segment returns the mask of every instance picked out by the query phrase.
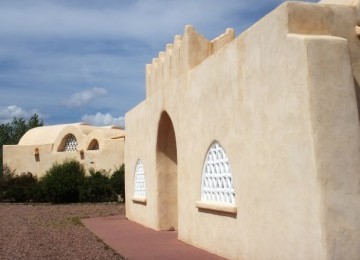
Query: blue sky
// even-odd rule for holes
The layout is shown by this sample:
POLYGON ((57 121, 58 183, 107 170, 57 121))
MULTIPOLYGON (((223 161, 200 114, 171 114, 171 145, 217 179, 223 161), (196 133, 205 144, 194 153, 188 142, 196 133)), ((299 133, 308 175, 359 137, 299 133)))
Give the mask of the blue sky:
POLYGON ((277 0, 258 1, 244 0, 120 0, 0 0, 0 123, 9 122, 14 116, 27 118, 37 112, 47 125, 63 123, 86 122, 97 125, 124 125, 124 114, 145 98, 145 84, 144 76, 145 64, 151 62, 152 58, 157 56, 159 51, 164 50, 167 43, 172 43, 175 34, 182 34, 186 24, 193 24, 197 31, 209 39, 213 39, 224 32, 228 27, 234 28, 237 35, 284 1, 277 0))

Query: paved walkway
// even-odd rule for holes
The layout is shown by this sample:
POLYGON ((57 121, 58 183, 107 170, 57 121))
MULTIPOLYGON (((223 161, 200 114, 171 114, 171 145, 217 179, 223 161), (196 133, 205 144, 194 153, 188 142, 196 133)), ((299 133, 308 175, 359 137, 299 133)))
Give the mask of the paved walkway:
POLYGON ((193 259, 199 260, 203 259, 210 260, 216 260, 225 259, 208 252, 189 245, 177 239, 177 232, 165 231, 157 231, 150 229, 126 219, 125 215, 117 215, 108 217, 83 219, 82 221, 87 228, 94 233, 112 248, 127 259, 135 260, 139 259, 144 260, 157 259, 155 260, 168 259, 174 260, 177 259, 184 259, 188 260, 193 259))

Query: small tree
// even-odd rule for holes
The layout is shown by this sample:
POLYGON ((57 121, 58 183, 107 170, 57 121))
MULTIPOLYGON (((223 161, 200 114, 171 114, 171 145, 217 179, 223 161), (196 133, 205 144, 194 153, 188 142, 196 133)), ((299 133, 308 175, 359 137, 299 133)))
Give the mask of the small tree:
POLYGON ((36 113, 28 120, 28 121, 26 125, 27 130, 25 131, 27 131, 33 128, 37 127, 42 126, 44 125, 43 120, 42 121, 36 113))

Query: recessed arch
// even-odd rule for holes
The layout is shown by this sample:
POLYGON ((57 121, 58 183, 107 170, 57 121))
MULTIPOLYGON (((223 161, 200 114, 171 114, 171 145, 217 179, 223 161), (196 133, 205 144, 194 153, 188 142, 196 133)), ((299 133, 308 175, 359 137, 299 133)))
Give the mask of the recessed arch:
POLYGON ((99 150, 100 146, 99 148, 99 143, 97 139, 93 139, 90 143, 87 150, 99 150))
POLYGON ((214 141, 209 148, 205 157, 203 168, 201 184, 201 201, 219 203, 223 203, 231 205, 235 205, 235 190, 233 186, 231 169, 229 161, 225 151, 218 141, 214 141))
POLYGON ((65 136, 64 137, 61 142, 58 151, 64 152, 63 151, 67 152, 72 151, 77 151, 78 146, 78 142, 76 138, 73 134, 70 133, 65 136))
POLYGON ((177 174, 177 149, 175 131, 172 121, 167 112, 163 111, 161 114, 158 126, 156 153, 156 166, 158 185, 158 205, 159 227, 161 229, 177 228, 178 224, 178 197, 177 174))

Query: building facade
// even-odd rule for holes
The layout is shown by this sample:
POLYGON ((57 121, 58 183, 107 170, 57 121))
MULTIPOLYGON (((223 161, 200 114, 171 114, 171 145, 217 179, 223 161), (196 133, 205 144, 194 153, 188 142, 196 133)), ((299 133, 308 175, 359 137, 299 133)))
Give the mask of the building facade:
POLYGON ((92 169, 99 170, 114 170, 119 167, 124 163, 124 153, 125 131, 118 127, 97 127, 81 123, 76 124, 71 124, 44 126, 34 128, 29 130, 21 139, 17 145, 3 145, 3 164, 6 165, 17 173, 30 172, 40 178, 54 163, 61 163, 66 159, 76 159, 84 165, 86 170, 92 169))
POLYGON ((129 219, 157 230, 177 229, 180 240, 230 259, 360 259, 360 141, 359 112, 360 52, 360 1, 325 0, 319 3, 286 2, 281 5, 235 38, 233 30, 229 29, 222 35, 211 41, 198 34, 192 26, 186 26, 184 36, 178 36, 146 68, 146 99, 126 114, 127 137, 125 146, 126 178, 126 214, 129 219))

